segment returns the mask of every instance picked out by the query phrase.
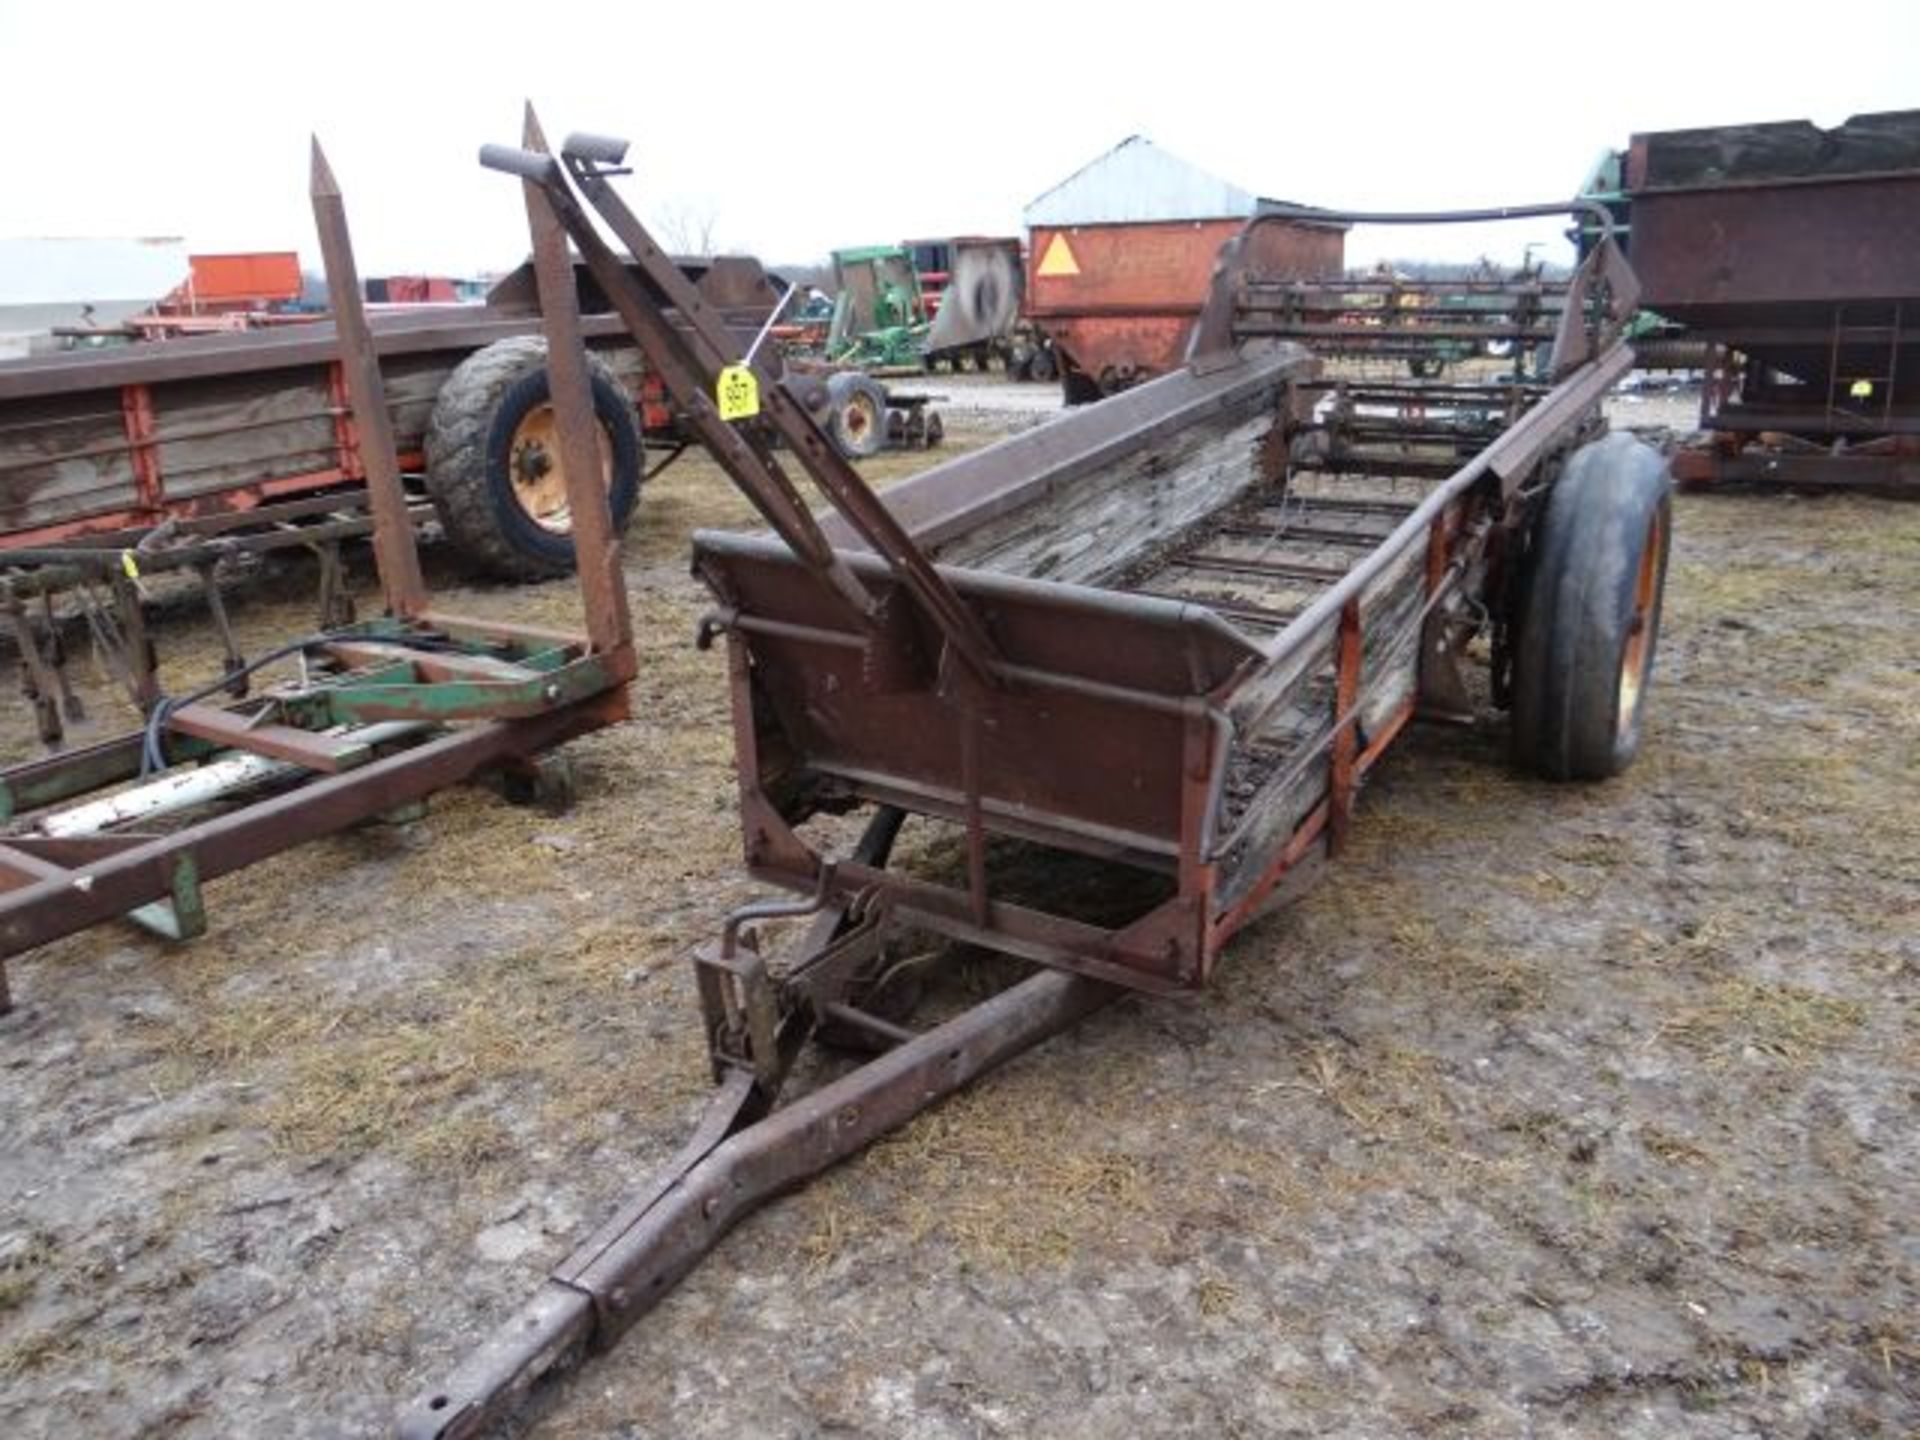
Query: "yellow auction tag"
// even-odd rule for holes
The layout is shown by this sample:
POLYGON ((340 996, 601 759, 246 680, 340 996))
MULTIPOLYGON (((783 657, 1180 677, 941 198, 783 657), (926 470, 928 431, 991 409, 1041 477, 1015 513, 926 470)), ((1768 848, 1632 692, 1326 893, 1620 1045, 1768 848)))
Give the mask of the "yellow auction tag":
POLYGON ((133 550, 123 550, 120 556, 121 567, 128 579, 137 581, 140 577, 140 572, 133 550))
POLYGON ((748 367, 740 363, 723 367, 716 384, 716 402, 721 420, 730 421, 753 417, 760 412, 759 389, 756 374, 748 367))

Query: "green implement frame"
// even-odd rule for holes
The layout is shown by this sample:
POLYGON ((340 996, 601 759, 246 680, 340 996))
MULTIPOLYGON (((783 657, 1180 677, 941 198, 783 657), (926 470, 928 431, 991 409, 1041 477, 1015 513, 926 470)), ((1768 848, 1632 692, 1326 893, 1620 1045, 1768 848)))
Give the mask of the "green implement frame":
POLYGON ((367 473, 374 550, 386 611, 379 619, 331 627, 229 668, 206 686, 172 697, 148 686, 143 728, 111 740, 0 770, 0 1014, 13 1007, 6 959, 113 917, 127 917, 169 938, 188 939, 207 926, 201 884, 297 844, 378 817, 411 814, 434 791, 494 771, 535 794, 565 787, 565 769, 546 753, 561 742, 625 718, 636 663, 617 540, 601 475, 571 256, 540 187, 526 186, 559 447, 565 464, 585 624, 580 634, 458 616, 435 609, 422 575, 379 367, 368 331, 340 191, 316 142, 313 152, 312 198, 336 319, 342 369, 367 473), (234 705, 215 697, 246 693, 251 675, 273 664, 298 662, 298 674, 234 705))

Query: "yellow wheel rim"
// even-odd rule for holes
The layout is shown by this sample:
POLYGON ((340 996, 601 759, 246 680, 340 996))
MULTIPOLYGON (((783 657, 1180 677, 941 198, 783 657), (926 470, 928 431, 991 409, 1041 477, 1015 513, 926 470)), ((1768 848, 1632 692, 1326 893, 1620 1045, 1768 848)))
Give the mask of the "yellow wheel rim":
POLYGON ((1616 733, 1623 738, 1630 733, 1636 723, 1643 695, 1651 653, 1664 539, 1664 518, 1657 509, 1649 524, 1635 580, 1632 613, 1620 671, 1616 733))
MULTIPOLYGON (((565 467, 559 444, 557 420, 550 401, 530 409, 515 428, 508 456, 509 477, 516 502, 531 521, 552 534, 570 534, 571 516, 565 467)), ((612 444, 603 424, 595 427, 602 486, 610 490, 613 477, 612 444)))
POLYGON ((849 398, 843 413, 843 422, 849 443, 856 449, 862 448, 869 436, 881 423, 876 406, 870 396, 863 393, 857 393, 849 398))

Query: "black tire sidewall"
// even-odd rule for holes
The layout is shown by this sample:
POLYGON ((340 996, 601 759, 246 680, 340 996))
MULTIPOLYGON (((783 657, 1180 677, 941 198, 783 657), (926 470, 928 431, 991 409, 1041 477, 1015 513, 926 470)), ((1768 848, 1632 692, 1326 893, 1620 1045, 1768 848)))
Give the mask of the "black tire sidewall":
POLYGON ((886 446, 887 408, 884 391, 870 376, 846 370, 829 378, 829 434, 842 455, 849 459, 864 459, 879 454, 886 446), (857 395, 866 397, 874 407, 874 422, 865 438, 857 442, 848 432, 844 417, 848 405, 857 395))
POLYGON ((1533 542, 1514 656, 1512 731, 1515 760, 1551 780, 1597 780, 1620 773, 1636 756, 1643 732, 1647 701, 1645 690, 1656 660, 1665 576, 1670 551, 1671 503, 1664 462, 1648 447, 1624 433, 1593 442, 1571 456, 1548 498, 1533 542), (1649 613, 1641 698, 1631 726, 1619 726, 1619 686, 1632 625, 1640 563, 1656 515, 1660 518, 1658 573, 1649 613))
MULTIPOLYGON (((527 414, 550 401, 552 384, 544 363, 508 384, 494 408, 485 446, 486 487, 489 504, 500 533, 513 549, 561 572, 575 565, 575 548, 571 534, 556 533, 541 526, 521 505, 511 484, 512 444, 515 432, 527 414)), ((606 375, 590 370, 595 415, 611 444, 613 473, 609 502, 614 534, 624 533, 639 494, 641 447, 629 404, 606 375)))
MULTIPOLYGON (((486 574, 506 580, 540 580, 569 572, 576 562, 572 537, 546 531, 526 516, 512 492, 509 467, 512 432, 528 409, 548 397, 545 341, 535 334, 497 340, 467 355, 439 386, 425 436, 426 483, 447 538, 462 559, 486 574)), ((624 532, 636 507, 643 457, 639 416, 618 378, 602 357, 589 352, 588 366, 597 418, 608 435, 616 470, 609 500, 616 534, 624 532)))
POLYGON ((1066 369, 1061 372, 1064 404, 1074 406, 1096 403, 1103 398, 1099 385, 1094 379, 1075 369, 1066 369))

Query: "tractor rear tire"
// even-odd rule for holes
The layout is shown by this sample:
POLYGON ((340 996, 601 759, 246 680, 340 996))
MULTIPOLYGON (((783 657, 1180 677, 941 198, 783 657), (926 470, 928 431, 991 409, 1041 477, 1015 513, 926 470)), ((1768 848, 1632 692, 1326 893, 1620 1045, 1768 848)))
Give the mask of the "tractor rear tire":
POLYGON ((1655 658, 1671 535, 1671 488, 1665 461, 1653 448, 1622 432, 1585 444, 1569 458, 1549 494, 1534 534, 1513 660, 1511 727, 1514 759, 1524 768, 1552 780, 1600 780, 1624 772, 1641 747, 1647 693, 1655 658))
POLYGON ((888 410, 884 389, 870 377, 860 372, 844 371, 833 374, 828 380, 829 404, 828 431, 842 455, 851 460, 869 458, 880 453, 886 443, 888 410))
MULTIPOLYGON (((444 531, 460 553, 484 571, 503 579, 534 580, 565 574, 576 566, 571 517, 565 498, 565 478, 555 436, 544 338, 526 335, 494 342, 466 358, 440 386, 426 436, 427 486, 444 531)), ((624 534, 635 509, 641 480, 642 438, 634 406, 609 367, 591 355, 588 365, 614 534, 624 534)))

